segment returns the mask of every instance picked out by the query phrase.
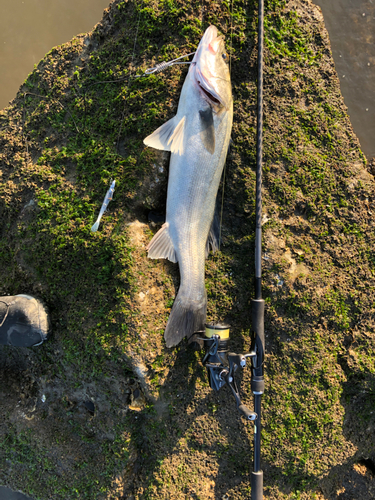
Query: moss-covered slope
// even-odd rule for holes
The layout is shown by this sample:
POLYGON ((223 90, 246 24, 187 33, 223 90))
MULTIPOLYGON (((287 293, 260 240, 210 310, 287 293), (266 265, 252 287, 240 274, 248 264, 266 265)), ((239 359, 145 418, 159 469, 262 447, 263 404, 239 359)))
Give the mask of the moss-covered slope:
MULTIPOLYGON (((178 268, 166 262, 147 260, 145 247, 155 229, 146 223, 149 210, 164 212, 169 155, 146 148, 141 140, 174 114, 187 68, 177 65, 160 74, 136 79, 145 69, 193 51, 206 27, 214 23, 226 37, 231 60, 234 103, 233 142, 226 167, 221 251, 207 260, 206 275, 210 320, 225 320, 232 325, 232 350, 243 353, 250 348, 250 300, 253 295, 257 22, 256 2, 185 2, 178 0, 113 1, 94 31, 50 51, 27 79, 10 107, 0 113, 0 295, 26 293, 40 297, 49 307, 53 329, 51 341, 36 349, 1 348, 0 482, 40 499, 169 498, 244 499, 250 492, 249 472, 252 462, 252 426, 241 420, 228 388, 213 394, 197 353, 191 353, 184 343, 175 350, 165 349, 163 331, 178 284, 178 268), (97 233, 90 232, 111 179, 116 179, 116 192, 97 233)), ((266 498, 334 498, 351 473, 362 487, 360 498, 372 498, 368 479, 374 446, 375 375, 374 292, 374 182, 348 120, 320 11, 307 0, 268 0, 265 7, 264 180, 264 294, 266 301, 266 392, 264 396, 263 462, 266 498)), ((240 376, 244 402, 251 407, 250 368, 240 376)))

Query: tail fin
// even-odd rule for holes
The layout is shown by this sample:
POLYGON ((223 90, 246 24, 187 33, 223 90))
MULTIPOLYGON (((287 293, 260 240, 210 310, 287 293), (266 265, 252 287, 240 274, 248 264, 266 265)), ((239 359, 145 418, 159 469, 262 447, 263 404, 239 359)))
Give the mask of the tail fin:
POLYGON ((191 337, 195 331, 203 330, 206 321, 207 299, 206 295, 201 301, 194 300, 181 296, 181 292, 179 292, 173 305, 164 335, 167 347, 171 347, 175 346, 185 337, 191 337))

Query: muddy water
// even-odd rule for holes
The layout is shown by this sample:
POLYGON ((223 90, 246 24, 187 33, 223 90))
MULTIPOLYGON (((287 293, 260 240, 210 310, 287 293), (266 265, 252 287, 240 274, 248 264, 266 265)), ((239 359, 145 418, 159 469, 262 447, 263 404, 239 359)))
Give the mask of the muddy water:
POLYGON ((95 24, 101 20, 103 11, 109 4, 109 0, 0 0, 0 109, 6 107, 10 100, 14 98, 19 87, 38 62, 52 47, 67 42, 76 35, 91 30, 95 24))
POLYGON ((15 492, 6 487, 0 486, 0 500, 32 500, 31 498, 19 492, 15 492))
POLYGON ((326 27, 329 33, 333 55, 337 72, 340 79, 341 90, 349 113, 354 130, 361 143, 362 150, 369 160, 375 156, 375 0, 313 0, 313 2, 321 7, 326 27))

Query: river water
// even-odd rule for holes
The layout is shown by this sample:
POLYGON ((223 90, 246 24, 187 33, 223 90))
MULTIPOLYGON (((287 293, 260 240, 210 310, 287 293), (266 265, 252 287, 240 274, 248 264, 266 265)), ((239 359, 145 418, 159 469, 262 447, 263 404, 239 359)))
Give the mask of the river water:
POLYGON ((19 87, 43 56, 55 46, 60 45, 72 39, 75 35, 89 31, 101 20, 103 11, 109 4, 110 0, 0 0, 0 109, 4 108, 15 96, 19 87))
POLYGON ((326 27, 328 31, 337 72, 340 79, 341 90, 355 132, 360 141, 362 150, 369 160, 375 156, 375 0, 313 0, 313 2, 321 7, 326 27))
POLYGON ((19 492, 15 492, 3 486, 0 486, 0 500, 32 500, 31 498, 19 492))

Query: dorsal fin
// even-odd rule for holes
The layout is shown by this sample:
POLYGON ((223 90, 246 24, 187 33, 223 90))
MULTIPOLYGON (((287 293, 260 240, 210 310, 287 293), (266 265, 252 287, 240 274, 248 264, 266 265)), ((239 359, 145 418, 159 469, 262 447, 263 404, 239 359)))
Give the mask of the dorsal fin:
POLYGON ((214 254, 218 249, 219 251, 221 241, 220 240, 220 219, 217 207, 216 207, 213 220, 211 226, 208 236, 206 245, 205 256, 207 260, 210 250, 210 248, 214 254))

